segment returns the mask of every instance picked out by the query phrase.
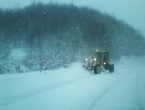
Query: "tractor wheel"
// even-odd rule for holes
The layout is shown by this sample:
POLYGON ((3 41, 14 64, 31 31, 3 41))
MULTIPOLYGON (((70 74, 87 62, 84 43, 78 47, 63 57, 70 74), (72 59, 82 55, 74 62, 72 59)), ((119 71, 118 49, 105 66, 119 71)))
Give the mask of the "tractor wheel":
POLYGON ((114 64, 110 64, 109 68, 109 72, 112 73, 114 72, 114 64))
POLYGON ((101 68, 100 65, 96 65, 94 68, 94 72, 95 74, 99 74, 101 72, 101 68))

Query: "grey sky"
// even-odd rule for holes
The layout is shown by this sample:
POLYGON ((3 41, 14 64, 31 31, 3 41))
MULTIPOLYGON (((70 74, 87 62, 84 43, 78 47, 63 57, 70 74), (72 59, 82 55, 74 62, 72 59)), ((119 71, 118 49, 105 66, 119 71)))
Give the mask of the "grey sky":
MULTIPOLYGON (((40 1, 44 3, 47 3, 51 1, 55 3, 63 3, 68 4, 73 3, 74 5, 81 6, 87 6, 100 10, 102 12, 104 12, 114 16, 118 19, 123 20, 136 29, 140 30, 141 32, 144 36, 145 38, 145 0, 35 0, 35 2, 40 1)), ((34 0, 0 0, 0 7, 3 8, 14 8, 16 6, 23 7, 28 5, 32 2, 34 1, 34 0)))

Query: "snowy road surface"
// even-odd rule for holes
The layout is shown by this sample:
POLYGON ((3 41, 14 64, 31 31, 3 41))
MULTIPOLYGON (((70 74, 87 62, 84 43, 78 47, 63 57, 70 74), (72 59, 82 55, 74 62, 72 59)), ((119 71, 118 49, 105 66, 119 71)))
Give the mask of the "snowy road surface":
POLYGON ((144 64, 138 62, 144 62, 145 60, 144 58, 140 58, 132 61, 127 61, 122 64, 115 65, 115 73, 108 73, 108 71, 103 72, 100 74, 95 75, 91 72, 87 71, 81 67, 81 63, 73 63, 69 69, 62 69, 50 71, 40 73, 41 72, 35 72, 19 74, 6 74, 0 75, 0 110, 145 110, 145 68, 144 64))

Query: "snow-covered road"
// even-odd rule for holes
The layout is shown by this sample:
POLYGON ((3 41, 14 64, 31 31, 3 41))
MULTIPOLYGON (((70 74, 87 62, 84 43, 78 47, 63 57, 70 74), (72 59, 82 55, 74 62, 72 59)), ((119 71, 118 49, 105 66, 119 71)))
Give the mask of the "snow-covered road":
POLYGON ((38 72, 27 73, 19 74, 6 74, 0 75, 0 110, 145 110, 145 71, 144 64, 138 63, 139 62, 143 62, 145 61, 144 57, 136 60, 126 61, 121 63, 115 66, 115 73, 108 73, 108 71, 103 72, 100 74, 95 75, 91 72, 87 71, 81 67, 81 63, 73 63, 70 69, 62 69, 54 71, 47 71, 47 73, 43 72, 42 73, 38 72))

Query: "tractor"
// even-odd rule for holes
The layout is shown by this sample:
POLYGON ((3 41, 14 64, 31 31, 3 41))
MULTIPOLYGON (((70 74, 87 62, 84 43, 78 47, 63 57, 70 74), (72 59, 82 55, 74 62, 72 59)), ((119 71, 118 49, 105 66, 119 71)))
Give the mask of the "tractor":
POLYGON ((92 53, 92 56, 91 60, 89 60, 86 58, 85 57, 86 63, 86 65, 81 65, 84 67, 88 70, 91 71, 93 70, 95 74, 98 74, 102 71, 100 70, 106 69, 104 70, 109 70, 110 73, 113 73, 114 71, 114 64, 110 64, 110 52, 106 51, 100 51, 97 49, 94 56, 92 53))

